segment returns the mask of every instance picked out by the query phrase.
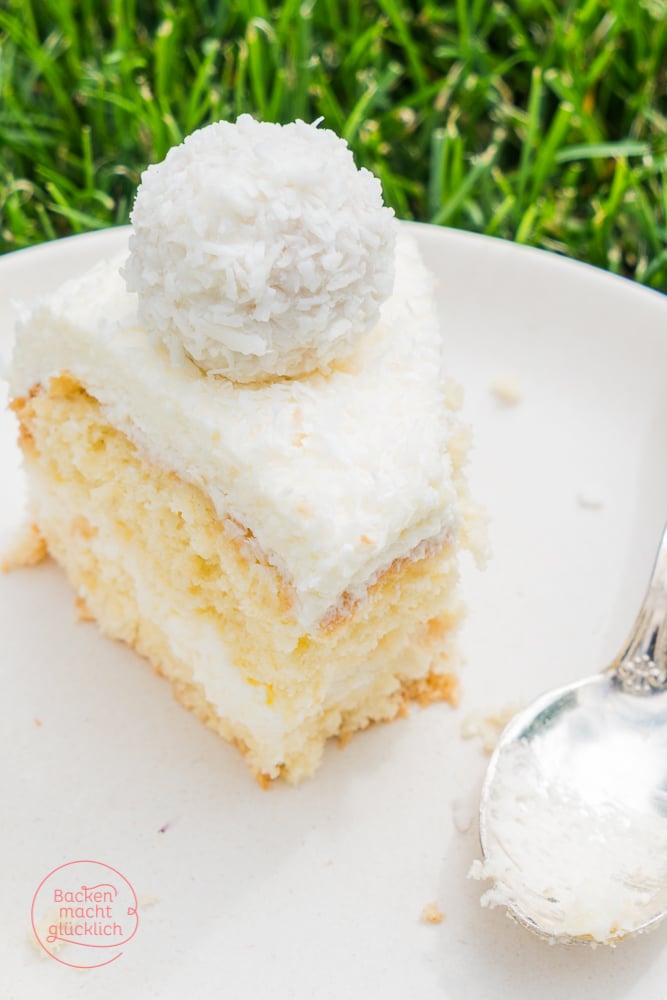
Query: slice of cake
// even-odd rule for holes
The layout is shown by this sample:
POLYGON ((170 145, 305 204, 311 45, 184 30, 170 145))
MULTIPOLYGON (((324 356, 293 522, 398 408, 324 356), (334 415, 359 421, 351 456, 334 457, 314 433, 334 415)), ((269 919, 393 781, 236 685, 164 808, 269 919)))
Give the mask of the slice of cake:
POLYGON ((127 641, 169 680, 179 701, 242 751, 257 777, 299 780, 315 771, 326 740, 400 715, 408 699, 457 701, 455 634, 462 610, 457 591, 459 551, 470 543, 474 519, 462 473, 468 436, 458 417, 459 393, 446 377, 432 283, 415 246, 382 204, 379 183, 366 171, 357 171, 347 146, 329 131, 305 124, 261 125, 244 115, 236 124, 218 123, 193 135, 144 174, 135 205, 128 257, 99 264, 37 305, 18 324, 11 385, 32 502, 32 517, 50 553, 64 568, 80 603, 107 635, 127 641))

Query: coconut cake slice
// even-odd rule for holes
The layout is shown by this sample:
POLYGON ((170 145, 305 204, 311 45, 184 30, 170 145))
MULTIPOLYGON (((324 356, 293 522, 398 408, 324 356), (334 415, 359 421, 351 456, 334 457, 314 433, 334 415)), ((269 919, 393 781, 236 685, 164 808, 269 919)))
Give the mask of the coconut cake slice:
MULTIPOLYGON (((11 381, 35 523, 53 557, 63 566, 77 594, 105 633, 129 643, 169 680, 180 701, 241 750, 261 781, 282 775, 295 782, 315 771, 326 740, 401 714, 407 700, 457 699, 455 632, 461 615, 457 573, 460 550, 471 542, 475 518, 463 476, 467 435, 458 415, 459 395, 447 377, 431 279, 412 239, 391 220, 376 226, 367 254, 388 255, 394 290, 363 318, 363 331, 343 321, 336 336, 324 336, 308 324, 272 324, 270 304, 266 321, 233 327, 237 317, 249 314, 237 289, 237 315, 227 307, 222 334, 208 326, 198 345, 187 332, 177 340, 178 320, 162 338, 155 317, 147 320, 138 273, 150 267, 136 252, 97 265, 33 308, 18 326, 11 381), (275 369, 289 355, 289 372, 275 369), (234 330, 260 338, 246 342, 234 330)), ((316 262, 306 275, 317 312, 329 294, 325 327, 336 324, 336 270, 316 262), (317 266, 327 272, 317 287, 317 266)), ((203 269, 199 251, 211 239, 191 226, 177 255, 203 269)), ((350 222, 325 252, 345 256, 350 222)), ((305 253, 289 239, 295 224, 288 212, 283 252, 305 253)), ((328 241, 325 205, 313 243, 328 241)), ((363 226, 374 229, 362 213, 379 211, 352 205, 363 226)), ((261 132, 261 143, 283 141, 285 136, 261 132)), ((292 309, 309 296, 297 287, 292 309)), ((282 184, 296 183, 286 164, 282 184)), ((256 221, 256 242, 269 232, 256 221)), ((255 125, 244 125, 257 143, 255 125)))

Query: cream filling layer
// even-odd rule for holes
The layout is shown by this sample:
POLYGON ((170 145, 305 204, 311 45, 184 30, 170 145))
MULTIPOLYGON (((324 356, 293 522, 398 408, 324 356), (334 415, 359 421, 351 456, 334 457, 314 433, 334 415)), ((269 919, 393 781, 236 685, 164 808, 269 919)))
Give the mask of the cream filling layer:
MULTIPOLYGON (((293 698, 282 695, 268 700, 266 685, 249 679, 235 664, 233 652, 224 641, 217 626, 192 610, 182 599, 175 600, 168 578, 146 573, 142 548, 105 530, 96 530, 88 540, 74 543, 90 549, 99 568, 92 592, 79 579, 77 590, 96 614, 105 632, 115 638, 127 638, 142 620, 157 628, 174 658, 187 667, 187 679, 202 687, 204 695, 219 717, 252 742, 252 752, 268 773, 297 750, 302 738, 305 744, 331 735, 323 721, 329 712, 360 703, 374 691, 380 699, 398 690, 400 677, 423 676, 431 666, 432 651, 428 648, 420 657, 417 643, 406 643, 399 660, 379 650, 365 657, 362 670, 359 662, 320 662, 320 676, 295 682, 293 698)), ((54 493, 39 471, 31 475, 31 493, 36 515, 48 534, 68 549, 62 560, 76 582, 87 562, 85 554, 77 553, 68 542, 72 511, 68 495, 54 493)))
POLYGON ((205 377, 192 363, 174 367, 165 350, 156 346, 136 322, 136 297, 127 293, 118 269, 124 258, 101 263, 28 311, 19 321, 10 378, 12 394, 22 395, 51 376, 68 371, 99 401, 108 419, 153 460, 209 493, 220 517, 231 517, 250 531, 261 555, 275 565, 294 590, 294 615, 304 630, 312 630, 344 593, 360 595, 372 578, 425 541, 456 535, 461 520, 446 443, 458 420, 446 406, 442 339, 435 307, 431 278, 412 239, 399 230, 394 293, 383 307, 381 321, 351 358, 329 372, 258 385, 238 385, 221 378, 205 377))

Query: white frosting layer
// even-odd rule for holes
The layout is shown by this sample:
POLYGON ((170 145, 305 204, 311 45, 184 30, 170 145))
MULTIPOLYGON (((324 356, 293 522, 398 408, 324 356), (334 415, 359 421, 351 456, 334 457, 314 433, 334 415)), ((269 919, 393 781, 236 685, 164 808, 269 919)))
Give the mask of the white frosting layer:
POLYGON ((118 270, 124 259, 101 263, 33 308, 18 324, 11 378, 11 391, 18 396, 57 373, 70 371, 100 403, 109 419, 154 460, 207 491, 220 517, 230 517, 251 531, 264 556, 276 566, 295 590, 295 614, 304 629, 312 629, 346 592, 357 595, 383 570, 427 539, 438 540, 458 528, 460 517, 447 448, 452 415, 446 408, 441 338, 430 277, 411 238, 400 232, 397 248, 395 290, 382 309, 381 321, 342 369, 267 384, 243 385, 205 376, 192 364, 173 366, 167 353, 136 324, 136 296, 127 293, 118 270))

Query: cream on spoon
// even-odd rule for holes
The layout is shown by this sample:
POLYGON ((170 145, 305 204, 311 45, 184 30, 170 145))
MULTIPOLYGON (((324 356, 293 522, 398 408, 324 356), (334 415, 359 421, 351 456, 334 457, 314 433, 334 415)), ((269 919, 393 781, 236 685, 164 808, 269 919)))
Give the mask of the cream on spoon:
POLYGON ((484 861, 475 863, 471 875, 495 882, 482 898, 483 905, 506 907, 510 915, 537 933, 555 941, 586 941, 610 944, 655 925, 667 912, 667 533, 665 528, 645 600, 624 650, 605 672, 545 695, 515 717, 503 733, 489 765, 481 799, 480 832, 484 861))

